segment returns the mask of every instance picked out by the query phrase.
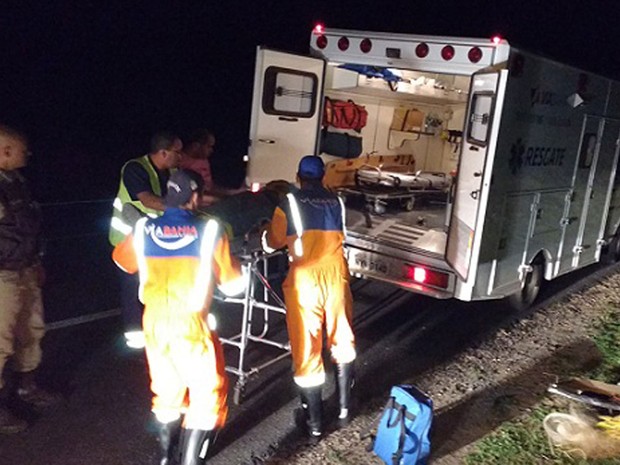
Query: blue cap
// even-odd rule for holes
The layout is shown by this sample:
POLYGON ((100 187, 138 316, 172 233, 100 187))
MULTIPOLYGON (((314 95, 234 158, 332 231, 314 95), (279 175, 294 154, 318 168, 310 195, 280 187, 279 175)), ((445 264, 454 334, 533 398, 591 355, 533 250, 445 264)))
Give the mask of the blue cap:
POLYGON ((325 166, 321 158, 317 156, 313 155, 308 155, 303 157, 300 161, 298 169, 298 176, 303 179, 320 179, 324 176, 325 172, 325 166))
POLYGON ((202 191, 203 183, 201 176, 196 172, 189 170, 180 169, 175 171, 171 174, 167 183, 167 192, 165 198, 165 204, 169 207, 178 207, 186 204, 190 200, 193 193, 202 191))

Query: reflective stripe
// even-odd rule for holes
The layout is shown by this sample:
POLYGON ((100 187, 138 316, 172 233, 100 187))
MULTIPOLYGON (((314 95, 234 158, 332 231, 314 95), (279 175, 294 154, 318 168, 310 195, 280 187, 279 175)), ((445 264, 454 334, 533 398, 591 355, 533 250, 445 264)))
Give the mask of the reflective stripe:
POLYGON ((211 313, 210 312, 207 316, 207 325, 211 331, 216 331, 217 327, 217 320, 215 316, 211 313))
POLYGON ((217 426, 218 416, 216 415, 211 415, 200 412, 200 414, 190 411, 185 415, 184 422, 184 429, 193 429, 206 431, 213 430, 217 426))
POLYGON ((121 233, 125 236, 131 233, 133 231, 132 230, 131 226, 123 222, 120 218, 115 216, 111 220, 111 228, 121 233))
POLYGON ((295 376, 294 379, 295 383, 302 388, 309 388, 323 385, 325 382, 325 372, 311 375, 299 376, 295 376))
POLYGON ((262 231, 261 240, 261 245, 263 250, 267 253, 272 253, 276 251, 277 250, 272 248, 268 245, 267 238, 267 230, 262 231))
POLYGON ((213 252, 218 231, 218 224, 215 220, 210 219, 205 226, 205 230, 200 249, 200 263, 194 286, 190 298, 190 311, 198 312, 203 309, 211 281, 212 264, 213 252))
POLYGON ((348 344, 341 346, 338 345, 332 346, 331 351, 332 356, 335 362, 339 364, 350 363, 354 361, 356 357, 356 351, 354 347, 348 344))
POLYGON ((247 280, 248 274, 247 268, 244 266, 242 269, 242 275, 232 280, 222 284, 218 286, 219 290, 227 296, 231 297, 243 293, 246 288, 247 284, 247 280))
POLYGON ((303 257, 303 247, 301 239, 303 234, 303 226, 299 209, 295 198, 293 194, 289 193, 288 192, 287 197, 289 202, 294 228, 295 228, 297 237, 294 242, 294 253, 299 257, 303 257))
POLYGON ((181 415, 179 411, 159 409, 153 409, 153 412, 158 421, 165 424, 175 421, 180 418, 181 415))
POLYGON ((126 341, 126 345, 131 348, 136 349, 143 349, 145 346, 145 337, 143 331, 130 331, 124 333, 126 341))
POLYGON ((337 197, 341 207, 343 231, 346 237, 346 213, 344 201, 339 195, 337 197))
POLYGON ((145 240, 144 235, 145 235, 144 228, 146 222, 149 218, 141 218, 136 224, 133 244, 136 255, 138 266, 140 279, 139 290, 139 300, 144 303, 143 294, 144 285, 148 276, 147 267, 145 256, 144 247, 145 240))
POLYGON ((117 196, 114 200, 113 205, 114 208, 120 212, 122 212, 123 204, 120 198, 118 197, 117 196))

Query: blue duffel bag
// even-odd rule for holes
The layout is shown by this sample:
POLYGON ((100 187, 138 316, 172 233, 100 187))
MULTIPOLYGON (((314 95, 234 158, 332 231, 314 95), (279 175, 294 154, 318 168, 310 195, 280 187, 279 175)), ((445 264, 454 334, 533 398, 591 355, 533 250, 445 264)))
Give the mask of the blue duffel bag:
POLYGON ((432 400, 424 393, 414 386, 408 385, 398 385, 392 387, 389 399, 380 418, 376 435, 373 440, 372 451, 388 465, 426 465, 430 454, 430 443, 429 434, 432 421, 432 400))

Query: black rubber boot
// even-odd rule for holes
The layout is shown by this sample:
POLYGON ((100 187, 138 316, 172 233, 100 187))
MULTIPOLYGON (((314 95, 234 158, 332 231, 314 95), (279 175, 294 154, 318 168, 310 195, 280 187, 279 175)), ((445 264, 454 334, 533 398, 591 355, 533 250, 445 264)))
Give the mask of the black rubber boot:
POLYGON ((207 431, 203 430, 181 428, 180 443, 179 445, 181 453, 180 465, 204 465, 206 462, 206 455, 211 444, 215 438, 215 432, 212 430, 207 431))
POLYGON ((9 410, 2 406, 0 406, 0 434, 14 434, 19 433, 27 429, 28 425, 26 421, 13 415, 9 410))
POLYGON ((339 403, 338 427, 340 428, 349 424, 351 417, 351 393, 354 382, 354 368, 353 363, 347 363, 343 364, 337 364, 337 383, 339 403))
POLYGON ((16 374, 18 382, 16 393, 18 398, 38 410, 44 410, 57 405, 63 400, 60 395, 46 391, 38 386, 35 381, 35 372, 33 371, 16 374))
POLYGON ((318 386, 316 387, 300 389, 300 393, 305 419, 306 432, 309 438, 313 441, 318 441, 322 435, 322 419, 323 415, 322 394, 322 386, 318 386))
POLYGON ((181 426, 181 419, 166 423, 160 423, 159 421, 157 425, 158 429, 158 437, 161 453, 160 465, 175 465, 176 450, 178 445, 181 426))

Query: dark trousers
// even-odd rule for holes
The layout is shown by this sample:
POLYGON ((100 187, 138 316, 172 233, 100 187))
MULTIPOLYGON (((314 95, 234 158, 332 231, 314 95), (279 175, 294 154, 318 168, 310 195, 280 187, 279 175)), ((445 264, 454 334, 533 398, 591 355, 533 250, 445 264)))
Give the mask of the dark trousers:
POLYGON ((133 331, 142 331, 142 322, 143 304, 138 300, 139 280, 139 273, 129 274, 119 270, 121 283, 121 312, 124 328, 124 332, 133 331))

